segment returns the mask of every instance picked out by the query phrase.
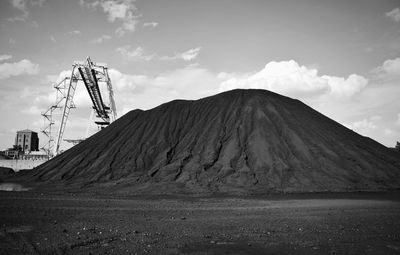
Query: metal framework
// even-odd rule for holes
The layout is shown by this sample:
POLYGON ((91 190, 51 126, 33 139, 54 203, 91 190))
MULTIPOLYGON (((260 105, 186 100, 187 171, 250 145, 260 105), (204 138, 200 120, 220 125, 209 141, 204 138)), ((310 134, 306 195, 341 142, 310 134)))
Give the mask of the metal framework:
MULTIPOLYGON (((60 149, 69 115, 70 115, 70 110, 76 107, 73 100, 78 82, 81 81, 83 82, 91 100, 93 111, 97 120, 94 121, 100 130, 101 129, 113 122, 117 117, 114 95, 112 85, 108 73, 108 67, 104 64, 97 64, 91 61, 90 57, 88 57, 85 62, 74 62, 70 76, 66 77, 60 82, 54 85, 56 92, 56 100, 55 104, 49 107, 42 115, 47 123, 41 132, 48 138, 48 142, 41 148, 46 151, 50 157, 56 156, 60 153, 60 149), (54 132, 53 127, 55 123, 54 113, 57 109, 62 111, 60 123, 57 133, 55 135, 54 132), (99 83, 106 83, 109 98, 109 102, 107 105, 103 100, 100 88, 99 83)), ((65 141, 81 141, 81 139, 65 139, 65 141)), ((88 135, 88 130, 85 134, 88 135)), ((75 144, 78 142, 72 142, 75 144)))

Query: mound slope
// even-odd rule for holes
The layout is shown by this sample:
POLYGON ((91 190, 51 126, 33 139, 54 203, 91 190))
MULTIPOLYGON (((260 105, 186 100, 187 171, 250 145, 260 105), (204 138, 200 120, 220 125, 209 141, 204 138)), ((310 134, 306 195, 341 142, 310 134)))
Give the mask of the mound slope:
POLYGON ((122 117, 103 130, 34 170, 32 177, 37 181, 61 183, 67 185, 77 184, 95 186, 100 184, 121 191, 136 193, 172 193, 184 190, 191 192, 232 192, 247 193, 327 191, 372 190, 400 187, 400 158, 398 153, 391 150, 369 138, 361 136, 316 111, 299 101, 264 90, 235 90, 194 101, 175 100, 147 111, 133 110, 122 117))

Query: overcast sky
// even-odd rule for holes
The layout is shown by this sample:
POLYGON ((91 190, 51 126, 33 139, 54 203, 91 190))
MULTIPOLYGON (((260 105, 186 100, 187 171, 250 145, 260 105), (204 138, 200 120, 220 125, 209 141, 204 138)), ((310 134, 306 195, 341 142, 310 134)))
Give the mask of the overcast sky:
MULTIPOLYGON (((115 92, 115 98, 119 117, 133 108, 148 109, 174 99, 196 99, 234 88, 263 88, 301 100, 320 112, 363 135, 368 136, 387 146, 393 147, 400 137, 400 2, 396 0, 278 0, 274 1, 262 0, 116 0, 2 0, 0 4, 0 110, 2 115, 0 127, 0 150, 13 146, 16 131, 27 128, 39 132, 44 123, 40 114, 55 101, 52 84, 67 74, 75 60, 84 60, 88 55, 96 62, 107 63, 115 92)), ((77 108, 72 111, 64 138, 79 138, 84 136, 90 111, 90 98, 79 83, 75 101, 77 108)))

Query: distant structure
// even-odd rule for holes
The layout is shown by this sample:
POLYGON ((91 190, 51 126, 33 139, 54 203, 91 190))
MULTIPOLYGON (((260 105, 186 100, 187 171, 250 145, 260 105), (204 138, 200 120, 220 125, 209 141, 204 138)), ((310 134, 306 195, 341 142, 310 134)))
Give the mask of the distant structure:
POLYGON ((25 170, 29 170, 34 168, 40 165, 45 162, 49 159, 48 154, 42 151, 39 151, 39 142, 38 133, 28 129, 17 131, 14 144, 12 147, 0 152, 0 167, 4 167, 13 169, 15 171, 25 170))
POLYGON ((32 151, 32 152, 20 155, 20 157, 19 158, 23 160, 48 160, 48 154, 42 151, 32 151))
POLYGON ((17 131, 17 132, 15 140, 15 144, 16 148, 20 148, 24 153, 29 153, 33 151, 39 151, 39 142, 38 133, 28 129, 24 129, 26 130, 17 131))
POLYGON ((14 148, 9 148, 2 152, 2 159, 18 159, 20 154, 22 153, 14 146, 14 148))
POLYGON ((47 154, 39 151, 39 142, 38 133, 28 129, 17 131, 13 147, 1 152, 2 157, 0 159, 6 159, 4 160, 13 159, 21 160, 26 159, 33 159, 35 160, 48 158, 47 154))

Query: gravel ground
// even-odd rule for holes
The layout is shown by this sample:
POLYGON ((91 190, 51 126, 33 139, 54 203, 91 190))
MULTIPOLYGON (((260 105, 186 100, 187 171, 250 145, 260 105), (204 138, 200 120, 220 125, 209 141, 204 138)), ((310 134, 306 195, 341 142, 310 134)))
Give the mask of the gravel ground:
POLYGON ((97 197, 81 194, 46 194, 31 192, 0 192, 0 254, 400 254, 400 197, 398 193, 367 194, 329 194, 297 195, 266 197, 143 197, 119 198, 97 197))

